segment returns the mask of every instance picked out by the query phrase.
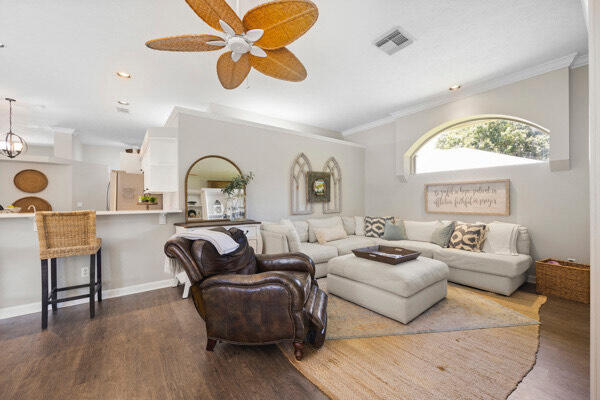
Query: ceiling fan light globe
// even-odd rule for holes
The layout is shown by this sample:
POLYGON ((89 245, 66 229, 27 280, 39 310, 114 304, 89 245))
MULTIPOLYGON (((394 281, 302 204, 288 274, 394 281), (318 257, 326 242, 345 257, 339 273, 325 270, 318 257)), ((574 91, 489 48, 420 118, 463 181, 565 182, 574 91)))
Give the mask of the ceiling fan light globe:
POLYGON ((247 31, 244 36, 247 41, 252 42, 252 43, 257 41, 263 36, 264 32, 264 30, 260 29, 252 29, 248 31, 247 31))
POLYGON ((250 52, 253 56, 260 57, 267 57, 267 55, 265 51, 261 48, 257 46, 252 46, 250 50, 250 52))
POLYGON ((224 32, 230 37, 235 36, 236 34, 234 29, 228 24, 224 21, 223 20, 219 20, 219 23, 223 31, 224 32))
POLYGON ((244 54, 249 52, 251 48, 251 46, 246 40, 241 37, 237 36, 233 37, 231 37, 227 42, 229 48, 235 53, 237 53, 244 54))
POLYGON ((210 41, 206 42, 206 44, 214 46, 222 47, 226 46, 227 42, 223 40, 216 40, 214 41, 210 41))
POLYGON ((235 62, 239 61, 240 57, 241 59, 242 53, 240 53, 232 52, 232 56, 231 56, 233 61, 235 62))

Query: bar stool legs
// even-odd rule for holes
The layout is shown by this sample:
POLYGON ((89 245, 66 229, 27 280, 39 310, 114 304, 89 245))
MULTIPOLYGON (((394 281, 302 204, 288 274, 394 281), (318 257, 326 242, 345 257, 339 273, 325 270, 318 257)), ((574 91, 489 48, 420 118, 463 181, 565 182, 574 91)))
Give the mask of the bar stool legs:
POLYGON ((98 302, 102 302, 102 283, 101 260, 101 249, 96 253, 90 255, 89 274, 89 283, 79 285, 57 288, 57 258, 41 260, 42 310, 42 321, 41 325, 43 330, 47 328, 48 316, 48 308, 49 302, 52 306, 53 314, 57 312, 57 303, 73 300, 88 298, 89 302, 91 319, 95 318, 95 296, 98 295, 98 302), (82 288, 88 288, 90 293, 58 299, 57 295, 59 291, 71 290, 82 288), (48 266, 50 260, 50 284, 51 292, 48 291, 48 279, 49 275, 48 266))
POLYGON ((96 259, 96 255, 91 253, 90 258, 89 289, 90 317, 92 320, 95 316, 95 292, 96 294, 95 285, 96 287, 95 281, 96 259))
POLYGON ((51 262, 51 270, 50 274, 51 278, 51 289, 52 309, 54 315, 57 311, 57 259, 52 257, 51 262))
POLYGON ((97 253, 96 259, 97 267, 97 278, 98 286, 97 290, 98 296, 98 302, 102 302, 102 273, 101 252, 101 248, 100 248, 97 253))
POLYGON ((41 262, 41 267, 42 301, 42 329, 47 329, 48 309, 48 260, 44 258, 41 262))

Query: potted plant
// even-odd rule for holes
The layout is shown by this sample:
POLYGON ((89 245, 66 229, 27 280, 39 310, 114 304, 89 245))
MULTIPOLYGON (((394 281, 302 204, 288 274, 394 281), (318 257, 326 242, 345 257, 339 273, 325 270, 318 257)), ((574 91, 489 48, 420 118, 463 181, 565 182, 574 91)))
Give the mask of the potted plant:
POLYGON ((249 172, 247 175, 241 174, 233 178, 221 191, 227 195, 226 211, 231 221, 245 217, 245 213, 243 201, 245 194, 244 192, 247 185, 253 180, 254 176, 253 172, 249 172))

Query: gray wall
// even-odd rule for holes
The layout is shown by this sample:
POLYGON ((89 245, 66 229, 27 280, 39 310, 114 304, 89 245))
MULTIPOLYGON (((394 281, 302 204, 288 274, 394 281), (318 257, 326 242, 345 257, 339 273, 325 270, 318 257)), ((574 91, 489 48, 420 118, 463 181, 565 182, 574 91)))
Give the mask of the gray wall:
MULTIPOLYGON (((164 243, 174 232, 173 223, 181 221, 181 214, 169 214, 166 225, 158 225, 158 215, 147 214, 145 215, 127 215, 97 216, 97 236, 103 239, 103 281, 105 290, 115 289, 170 279, 171 275, 164 272, 163 267, 164 254, 163 249, 164 243)), ((0 219, 0 315, 3 308, 25 305, 40 302, 41 290, 39 249, 37 235, 33 228, 33 218, 0 219)), ((58 260, 58 286, 68 286, 88 282, 88 278, 81 277, 81 267, 89 265, 89 258, 84 256, 58 260)))
MULTIPOLYGON (((472 99, 465 99, 399 119, 396 123, 392 123, 350 136, 350 140, 366 145, 365 174, 365 211, 371 215, 394 215, 417 220, 458 219, 475 222, 497 220, 515 222, 528 227, 531 234, 534 258, 548 257, 573 258, 583 262, 589 262, 589 252, 588 115, 588 85, 587 66, 569 71, 570 120, 569 133, 571 168, 565 171, 551 172, 547 164, 504 167, 452 172, 433 173, 407 176, 407 182, 403 182, 396 174, 397 153, 398 136, 403 135, 402 141, 410 145, 427 131, 446 121, 471 110, 460 107, 475 107, 472 99), (511 179, 511 216, 505 217, 467 216, 426 214, 424 207, 424 185, 428 183, 503 178, 511 179), (398 130, 398 126, 405 127, 410 118, 410 129, 398 130)), ((530 91, 536 82, 544 83, 536 77, 526 81, 516 83, 510 92, 519 93, 518 89, 530 91)), ((537 85, 539 96, 550 95, 544 92, 544 86, 537 85)), ((510 96, 505 96, 505 102, 513 101, 510 96)), ((506 92, 506 87, 495 90, 506 92)), ((521 114, 528 115, 528 111, 524 109, 521 114)), ((549 114, 556 110, 546 109, 549 114)))
MULTIPOLYGON (((304 152, 309 159, 314 170, 321 171, 326 160, 332 156, 336 158, 342 170, 342 215, 361 215, 364 211, 364 148, 357 146, 353 143, 321 139, 289 133, 282 129, 241 122, 213 119, 208 116, 194 115, 182 113, 178 117, 179 129, 179 160, 180 188, 184 188, 185 175, 189 166, 199 158, 208 155, 221 155, 235 162, 244 173, 251 171, 255 173, 255 179, 248 187, 247 193, 248 217, 262 221, 279 219, 290 215, 290 171, 293 160, 299 153, 304 152)), ((322 204, 315 204, 313 208, 315 217, 322 214, 322 204)), ((183 192, 179 203, 184 207, 183 192)))

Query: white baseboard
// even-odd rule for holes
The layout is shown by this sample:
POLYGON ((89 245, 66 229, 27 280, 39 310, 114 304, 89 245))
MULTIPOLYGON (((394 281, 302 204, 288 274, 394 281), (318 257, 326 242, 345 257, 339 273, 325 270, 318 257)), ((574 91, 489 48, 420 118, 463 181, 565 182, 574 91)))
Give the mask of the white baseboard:
MULTIPOLYGON (((138 293, 176 286, 178 282, 176 278, 171 278, 169 279, 112 289, 104 290, 102 291, 103 299, 125 296, 138 293)), ((0 319, 4 319, 28 314, 41 312, 41 301, 32 303, 9 307, 0 308, 0 319)), ((59 308, 71 306, 79 304, 88 303, 89 299, 84 298, 61 303, 58 306, 59 308)))

